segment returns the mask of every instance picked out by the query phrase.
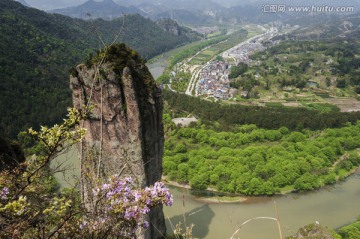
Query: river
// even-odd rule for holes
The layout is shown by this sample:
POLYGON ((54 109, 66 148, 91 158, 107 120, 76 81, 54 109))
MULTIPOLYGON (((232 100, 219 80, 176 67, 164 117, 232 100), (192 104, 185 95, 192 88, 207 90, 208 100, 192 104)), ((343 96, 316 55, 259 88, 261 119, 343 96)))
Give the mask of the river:
MULTIPOLYGON (((358 173, 339 183, 334 186, 329 187, 309 193, 293 194, 271 197, 257 197, 249 198, 246 202, 236 203, 205 203, 200 201, 188 190, 175 187, 170 187, 174 198, 174 205, 171 207, 164 207, 164 212, 167 219, 167 227, 170 233, 171 229, 170 223, 175 224, 182 222, 185 214, 186 225, 194 224, 193 233, 195 237, 207 239, 217 239, 230 238, 232 234, 236 231, 237 227, 247 220, 256 217, 276 217, 273 200, 275 200, 277 205, 283 233, 285 236, 295 234, 298 229, 306 224, 318 221, 323 225, 333 228, 337 228, 354 221, 360 213, 360 174, 358 173)), ((247 239, 279 239, 276 222, 271 220, 255 220, 243 226, 236 238, 247 239)), ((68 167, 65 180, 63 174, 56 175, 62 186, 68 186, 73 184, 74 180, 72 174, 78 178, 78 169, 79 167, 76 150, 74 149, 59 157, 60 162, 67 162, 63 165, 68 167)))
MULTIPOLYGON (((186 45, 180 47, 164 53, 154 58, 151 62, 152 63, 148 63, 147 66, 154 79, 156 79, 163 74, 164 71, 168 65, 168 62, 169 58, 181 50, 186 48, 186 45)), ((192 43, 190 44, 195 44, 196 42, 192 43)))
MULTIPOLYGON (((309 193, 293 194, 271 197, 257 197, 251 198, 245 202, 237 203, 203 203, 193 196, 189 190, 171 187, 174 198, 174 206, 165 208, 165 214, 168 219, 168 228, 170 228, 169 219, 173 225, 183 220, 183 216, 185 212, 186 225, 194 224, 193 233, 194 237, 209 239, 216 239, 229 238, 243 222, 256 217, 276 217, 276 212, 274 206, 274 199, 276 202, 282 229, 283 235, 287 236, 295 234, 300 227, 317 221, 330 228, 337 228, 354 221, 360 213, 360 174, 356 174, 348 178, 348 179, 333 186, 309 193)), ((271 220, 255 220, 243 226, 236 238, 247 239, 278 239, 279 235, 276 222, 271 220)))
POLYGON ((160 59, 159 59, 154 62, 147 65, 149 69, 155 80, 156 79, 162 75, 166 67, 167 61, 167 57, 166 59, 162 58, 160 59))

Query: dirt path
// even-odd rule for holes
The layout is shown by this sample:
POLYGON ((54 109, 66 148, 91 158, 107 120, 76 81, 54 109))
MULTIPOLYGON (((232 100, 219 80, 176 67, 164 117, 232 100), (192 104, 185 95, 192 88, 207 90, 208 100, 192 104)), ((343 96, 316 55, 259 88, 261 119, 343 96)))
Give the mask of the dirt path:
POLYGON ((335 105, 340 108, 341 112, 351 112, 360 111, 360 101, 357 100, 353 98, 330 98, 325 100, 327 101, 325 102, 335 105))
POLYGON ((189 125, 189 124, 193 122, 197 122, 198 120, 194 117, 190 118, 174 118, 172 121, 177 125, 185 126, 185 127, 189 125))

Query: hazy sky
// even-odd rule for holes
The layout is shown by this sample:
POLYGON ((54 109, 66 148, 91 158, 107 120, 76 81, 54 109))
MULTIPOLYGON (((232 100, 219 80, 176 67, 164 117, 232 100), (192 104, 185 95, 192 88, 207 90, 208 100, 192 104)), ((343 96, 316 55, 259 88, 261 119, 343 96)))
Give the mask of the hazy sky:
POLYGON ((33 7, 38 8, 43 10, 47 10, 66 7, 79 5, 87 1, 88 0, 25 0, 27 3, 33 7))
MULTIPOLYGON (((33 7, 44 10, 48 10, 62 8, 79 5, 87 1, 88 0, 24 0, 33 7)), ((230 4, 236 2, 247 2, 258 1, 256 0, 213 0, 214 2, 221 3, 225 3, 225 2, 230 4)), ((130 6, 133 1, 131 0, 112 0, 115 2, 119 1, 124 2, 128 2, 130 6)), ((169 2, 174 1, 178 1, 176 0, 169 0, 169 2)), ((103 0, 93 0, 101 2, 103 0)), ((147 0, 143 0, 144 3, 147 0)))
MULTIPOLYGON (((44 10, 48 10, 62 8, 79 5, 87 1, 88 0, 25 0, 27 3, 36 8, 44 10)), ((302 2, 298 0, 212 0, 212 1, 226 5, 236 5, 236 3, 247 3, 256 1, 267 2, 273 4, 274 4, 279 1, 284 2, 291 4, 293 2, 302 2)), ((360 0, 330 0, 324 1, 326 0, 306 0, 304 1, 308 3, 319 4, 345 3, 359 3, 360 1, 360 0)), ((118 1, 131 3, 135 1, 129 0, 113 0, 116 2, 118 1)), ((174 1, 178 1, 176 0, 169 0, 169 2, 174 1)), ((101 0, 94 0, 97 1, 103 1, 101 0)), ((142 1, 146 2, 146 0, 142 1)))

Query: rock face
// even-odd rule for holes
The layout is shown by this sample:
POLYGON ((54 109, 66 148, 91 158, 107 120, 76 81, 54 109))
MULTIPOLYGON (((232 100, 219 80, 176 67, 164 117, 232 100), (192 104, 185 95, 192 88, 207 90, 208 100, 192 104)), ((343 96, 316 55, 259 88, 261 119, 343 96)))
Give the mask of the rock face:
POLYGON ((157 22, 155 23, 165 31, 177 36, 186 36, 190 38, 199 39, 200 39, 199 35, 193 31, 189 28, 181 26, 175 21, 171 19, 167 18, 166 18, 155 21, 157 22))
POLYGON ((165 31, 169 32, 174 35, 180 35, 184 32, 182 32, 183 29, 178 25, 176 21, 166 18, 164 19, 158 20, 156 23, 165 31))
MULTIPOLYGON (((81 109, 83 105, 89 104, 93 107, 90 117, 82 123, 87 130, 85 138, 79 148, 80 153, 83 187, 83 195, 86 203, 91 205, 92 201, 89 192, 93 184, 93 178, 104 180, 113 175, 129 176, 133 177, 140 187, 148 186, 161 179, 164 138, 162 119, 162 104, 161 93, 144 62, 137 53, 122 44, 112 46, 105 51, 100 52, 98 56, 84 64, 79 65, 72 71, 70 79, 70 86, 72 90, 73 103, 76 108, 81 109), (85 176, 92 175, 92 177, 85 176)), ((161 234, 165 235, 165 224, 162 207, 150 212, 151 227, 145 233, 145 238, 162 238, 161 234)))

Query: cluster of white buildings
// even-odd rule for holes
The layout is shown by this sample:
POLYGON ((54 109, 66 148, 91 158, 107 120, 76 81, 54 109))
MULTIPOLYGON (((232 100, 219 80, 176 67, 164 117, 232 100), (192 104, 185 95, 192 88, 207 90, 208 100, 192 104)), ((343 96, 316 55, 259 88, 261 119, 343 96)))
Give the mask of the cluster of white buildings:
POLYGON ((236 64, 242 62, 249 65, 250 64, 252 60, 250 58, 251 55, 256 52, 261 51, 266 49, 261 43, 253 42, 255 43, 250 42, 252 43, 245 44, 226 54, 223 54, 223 57, 229 58, 233 58, 236 60, 236 64))
POLYGON ((207 64, 200 73, 199 80, 197 84, 196 91, 197 95, 202 95, 215 98, 227 100, 231 97, 229 76, 230 70, 230 66, 227 62, 223 61, 212 61, 207 64))
POLYGON ((222 54, 222 57, 227 58, 231 58, 235 60, 235 64, 239 64, 241 62, 245 63, 249 65, 251 62, 250 56, 254 53, 256 52, 265 50, 266 48, 261 42, 271 39, 273 37, 278 34, 278 29, 275 27, 271 27, 267 32, 260 35, 255 36, 240 44, 226 51, 222 54))
MULTIPOLYGON (((196 94, 211 97, 218 99, 228 100, 230 98, 234 97, 238 92, 236 89, 230 88, 230 83, 229 76, 230 72, 231 64, 225 61, 212 61, 207 64, 201 71, 199 76, 199 80, 196 87, 196 94)), ((243 62, 249 64, 251 60, 250 57, 254 52, 263 50, 266 48, 260 43, 263 39, 262 35, 254 37, 243 43, 238 45, 227 51, 222 54, 222 58, 233 58, 236 64, 243 62)))
MULTIPOLYGON (((204 67, 200 73, 198 81, 196 87, 196 95, 200 95, 222 99, 227 100, 233 97, 238 93, 237 89, 230 88, 230 81, 229 79, 230 69, 232 65, 228 62, 224 61, 211 61, 204 67)), ((277 25, 276 27, 272 26, 265 33, 255 36, 240 44, 222 53, 222 57, 226 59, 231 59, 237 65, 241 62, 249 65, 252 63, 250 57, 250 56, 256 52, 265 50, 266 48, 261 42, 268 41, 279 33, 277 25)), ((243 97, 249 93, 244 91, 241 95, 243 97)), ((273 41, 272 44, 276 44, 273 41)))

